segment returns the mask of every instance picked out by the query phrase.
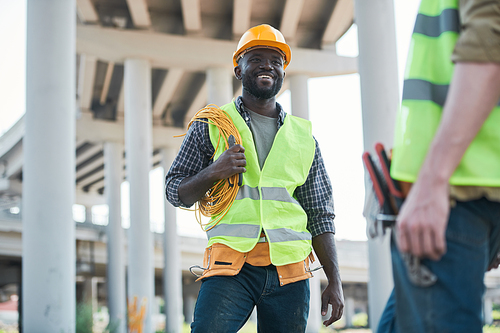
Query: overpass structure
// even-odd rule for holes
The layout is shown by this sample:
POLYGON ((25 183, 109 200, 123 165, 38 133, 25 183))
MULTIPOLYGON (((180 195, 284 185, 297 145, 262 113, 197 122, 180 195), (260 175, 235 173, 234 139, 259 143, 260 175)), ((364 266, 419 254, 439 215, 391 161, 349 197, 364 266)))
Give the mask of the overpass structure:
MULTIPOLYGON (((181 309, 182 263, 186 254, 180 250, 186 241, 178 238, 175 226, 175 209, 166 204, 162 264, 155 265, 155 241, 149 225, 149 171, 159 165, 167 170, 180 144, 173 136, 184 133, 186 124, 198 109, 209 103, 222 105, 241 93, 241 85, 233 78, 231 58, 239 37, 251 26, 267 22, 281 30, 292 49, 292 60, 287 72, 284 89, 290 89, 292 114, 308 119, 307 79, 313 77, 360 73, 363 111, 364 143, 368 150, 376 140, 390 146, 394 119, 399 102, 393 0, 171 0, 49 0, 45 1, 27 0, 27 66, 26 115, 0 138, 0 203, 3 210, 19 206, 22 216, 22 303, 23 329, 28 332, 41 330, 70 332, 74 329, 76 241, 81 233, 72 219, 72 204, 77 203, 88 207, 103 203, 109 205, 109 222, 106 228, 106 274, 108 281, 108 298, 111 317, 121 322, 119 332, 125 331, 125 295, 146 300, 145 332, 152 332, 151 310, 155 292, 155 267, 163 267, 168 332, 178 332, 181 309), (334 44, 349 28, 355 19, 358 26, 359 58, 337 56, 334 44), (121 227, 120 184, 125 178, 130 184, 130 228, 125 236, 121 227)), ((370 266, 361 282, 370 281, 369 295, 372 327, 376 323, 391 288, 391 271, 386 239, 384 243, 369 242, 367 246, 370 266)), ((312 279, 311 332, 318 331, 320 282, 312 279)))

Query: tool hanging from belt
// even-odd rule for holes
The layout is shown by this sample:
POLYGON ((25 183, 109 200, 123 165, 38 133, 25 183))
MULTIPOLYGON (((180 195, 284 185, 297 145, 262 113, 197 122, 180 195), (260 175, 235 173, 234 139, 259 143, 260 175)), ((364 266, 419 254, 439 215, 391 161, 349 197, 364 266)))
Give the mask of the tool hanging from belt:
MULTIPOLYGON (((404 201, 405 197, 402 191, 399 182, 393 179, 390 175, 390 161, 387 155, 384 146, 380 143, 376 143, 375 148, 378 159, 378 164, 374 162, 370 154, 366 151, 363 155, 362 158, 371 180, 373 188, 379 207, 379 211, 375 219, 373 228, 369 228, 369 234, 371 238, 384 235, 387 228, 392 230, 391 236, 396 243, 396 229, 395 227, 397 216, 404 201)), ((427 287, 433 285, 438 279, 426 266, 422 265, 420 259, 408 253, 400 253, 407 269, 409 279, 415 286, 427 287)))

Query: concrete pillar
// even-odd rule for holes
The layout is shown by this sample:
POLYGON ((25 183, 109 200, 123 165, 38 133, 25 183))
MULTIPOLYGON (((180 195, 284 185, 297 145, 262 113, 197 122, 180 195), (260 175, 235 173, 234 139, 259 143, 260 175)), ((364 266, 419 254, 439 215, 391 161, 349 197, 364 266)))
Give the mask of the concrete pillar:
MULTIPOLYGON (((296 74, 288 77, 290 84, 291 106, 291 113, 296 116, 309 120, 308 82, 308 75, 296 74)), ((306 331, 309 333, 315 332, 319 332, 322 323, 321 310, 321 294, 322 292, 319 274, 317 273, 314 277, 309 280, 310 286, 310 304, 309 317, 306 331)))
POLYGON ((149 200, 149 174, 151 166, 152 150, 152 118, 151 95, 151 69, 148 61, 140 59, 125 59, 124 75, 125 121, 126 175, 130 185, 130 226, 128 234, 128 296, 130 305, 137 296, 138 311, 143 304, 147 308, 143 324, 143 332, 148 333, 153 332, 151 316, 154 296, 153 238, 150 229, 149 200))
POLYGON ((289 80, 290 86, 291 103, 292 113, 294 115, 305 119, 309 119, 309 112, 308 89, 308 76, 303 74, 296 74, 290 75, 287 79, 289 80))
POLYGON ((493 318, 492 314, 493 306, 493 301, 491 297, 486 297, 485 295, 483 302, 483 315, 484 325, 492 325, 493 323, 493 318))
POLYGON ((215 104, 219 106, 219 107, 232 101, 233 96, 232 79, 233 75, 232 71, 226 68, 209 68, 207 71, 207 82, 208 100, 208 104, 215 104))
POLYGON ((91 298, 92 312, 93 314, 98 312, 98 278, 96 277, 90 277, 91 294, 91 298))
POLYGON ((25 123, 26 128, 23 140, 23 268, 23 332, 75 332, 75 226, 72 215, 72 206, 75 200, 75 84, 76 6, 74 0, 63 1, 53 0, 40 1, 36 0, 27 0, 26 108, 25 123))
POLYGON ((321 308, 321 283, 320 274, 316 273, 313 278, 309 279, 310 289, 310 303, 309 316, 307 325, 306 330, 307 333, 318 333, 320 330, 322 325, 321 308))
MULTIPOLYGON (((355 5, 355 15, 358 28, 359 58, 358 56, 362 104, 364 149, 373 152, 375 142, 381 142, 389 149, 392 145, 396 113, 399 105, 399 96, 396 43, 394 9, 393 0, 356 0, 355 5)), ((386 302, 393 287, 391 261, 389 247, 389 236, 387 235, 384 240, 378 239, 368 241, 369 269, 369 281, 368 290, 370 327, 375 330, 386 302)))
POLYGON ((353 298, 352 297, 348 297, 346 298, 345 299, 345 303, 344 312, 343 314, 345 319, 346 327, 353 327, 353 318, 355 314, 354 309, 355 311, 355 302, 353 298))
POLYGON ((118 143, 110 142, 104 143, 105 175, 105 193, 106 199, 109 209, 108 226, 106 227, 107 239, 107 252, 108 256, 107 269, 107 277, 108 305, 110 321, 113 325, 117 325, 114 332, 119 333, 126 333, 126 300, 124 244, 124 232, 121 223, 121 187, 123 168, 122 158, 123 150, 123 145, 118 143))
POLYGON ((82 300, 85 305, 89 305, 93 306, 93 294, 92 277, 87 275, 84 279, 83 284, 83 300, 82 300))
POLYGON ((86 205, 85 208, 85 224, 92 224, 92 206, 90 206, 86 205))
POLYGON ((192 295, 187 295, 184 299, 184 308, 185 322, 189 324, 193 323, 193 317, 196 301, 196 297, 192 295))
MULTIPOLYGON (((166 333, 180 333, 182 330, 182 323, 183 319, 182 310, 182 283, 181 254, 179 238, 177 233, 176 214, 176 209, 167 201, 165 201, 165 214, 164 249, 164 267, 163 276, 165 304, 166 328, 166 333)), ((176 149, 172 148, 164 148, 161 150, 162 158, 161 166, 163 167, 165 176, 168 171, 176 155, 176 149)))

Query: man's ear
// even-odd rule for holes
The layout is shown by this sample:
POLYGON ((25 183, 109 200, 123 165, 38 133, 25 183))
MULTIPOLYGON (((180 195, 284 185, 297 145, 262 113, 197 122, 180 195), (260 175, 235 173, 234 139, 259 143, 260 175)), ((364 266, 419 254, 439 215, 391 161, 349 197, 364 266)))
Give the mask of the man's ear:
POLYGON ((236 79, 241 80, 242 78, 241 73, 241 69, 239 65, 235 67, 234 68, 234 74, 236 78, 236 79))

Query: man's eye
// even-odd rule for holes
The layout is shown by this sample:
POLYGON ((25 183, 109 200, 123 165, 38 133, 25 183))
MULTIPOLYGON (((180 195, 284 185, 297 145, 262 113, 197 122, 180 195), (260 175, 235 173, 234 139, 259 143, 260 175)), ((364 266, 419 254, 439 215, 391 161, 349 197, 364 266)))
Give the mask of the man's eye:
POLYGON ((281 65, 281 61, 273 61, 273 64, 277 65, 281 65))
POLYGON ((260 62, 260 58, 253 58, 249 61, 254 62, 260 62))

